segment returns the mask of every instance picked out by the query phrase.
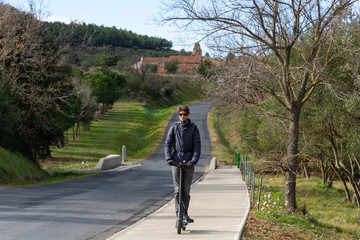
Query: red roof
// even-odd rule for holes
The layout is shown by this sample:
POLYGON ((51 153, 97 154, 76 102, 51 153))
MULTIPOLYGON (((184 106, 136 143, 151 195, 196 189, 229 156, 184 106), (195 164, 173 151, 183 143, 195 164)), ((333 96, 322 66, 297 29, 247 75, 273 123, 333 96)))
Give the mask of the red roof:
POLYGON ((187 63, 194 64, 200 64, 201 60, 202 60, 202 56, 170 56, 168 59, 168 61, 178 61, 179 64, 183 64, 187 63))
POLYGON ((147 57, 143 59, 144 63, 158 63, 163 62, 164 59, 165 61, 167 60, 161 57, 160 58, 148 57, 147 57))

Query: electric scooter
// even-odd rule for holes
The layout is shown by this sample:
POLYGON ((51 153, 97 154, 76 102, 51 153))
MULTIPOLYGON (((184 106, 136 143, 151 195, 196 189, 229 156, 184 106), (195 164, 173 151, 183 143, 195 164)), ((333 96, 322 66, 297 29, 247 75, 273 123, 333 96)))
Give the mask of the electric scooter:
POLYGON ((182 163, 178 164, 172 164, 172 166, 176 166, 178 169, 180 177, 179 182, 179 207, 177 219, 176 223, 177 233, 180 234, 181 234, 181 230, 186 230, 187 222, 184 212, 185 211, 185 207, 182 199, 183 197, 183 170, 186 166, 186 164, 180 164, 182 163))

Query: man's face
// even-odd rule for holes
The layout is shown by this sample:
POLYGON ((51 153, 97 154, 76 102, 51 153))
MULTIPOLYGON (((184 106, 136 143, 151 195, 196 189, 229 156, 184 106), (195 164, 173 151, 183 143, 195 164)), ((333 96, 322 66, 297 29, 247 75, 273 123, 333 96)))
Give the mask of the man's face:
POLYGON ((186 112, 182 111, 181 110, 178 114, 180 121, 184 123, 188 120, 188 116, 189 116, 186 112))

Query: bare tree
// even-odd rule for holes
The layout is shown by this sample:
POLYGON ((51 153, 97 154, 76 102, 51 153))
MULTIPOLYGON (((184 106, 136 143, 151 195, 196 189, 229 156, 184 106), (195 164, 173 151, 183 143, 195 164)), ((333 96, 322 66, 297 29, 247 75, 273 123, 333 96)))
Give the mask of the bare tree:
POLYGON ((0 81, 8 80, 13 99, 12 100, 19 112, 19 116, 15 118, 13 123, 16 127, 16 132, 13 137, 16 144, 13 144, 15 148, 34 161, 39 157, 44 160, 50 153, 50 146, 53 145, 59 146, 63 145, 63 132, 68 128, 69 120, 73 108, 77 98, 70 80, 70 68, 65 66, 58 65, 58 58, 62 51, 66 46, 65 42, 72 35, 64 35, 57 38, 50 34, 45 24, 38 19, 38 9, 33 5, 35 1, 29 1, 30 5, 30 10, 35 12, 23 12, 7 4, 0 3, 0 69, 1 77, 0 81))
MULTIPOLYGON (((174 0, 163 7, 162 16, 162 22, 175 24, 181 28, 193 30, 205 39, 209 39, 210 45, 215 50, 231 52, 245 57, 240 63, 231 65, 218 73, 218 92, 222 92, 222 97, 242 107, 248 104, 256 104, 268 95, 274 97, 287 111, 288 127, 287 125, 288 141, 286 157, 282 161, 282 166, 285 171, 285 209, 290 213, 296 209, 296 174, 298 166, 299 123, 302 108, 319 84, 326 84, 329 80, 326 75, 330 63, 339 56, 346 53, 346 48, 335 55, 329 55, 334 47, 332 36, 337 32, 336 24, 343 19, 343 13, 358 0, 246 0, 242 1, 232 0, 174 0)), ((350 37, 344 41, 351 41, 350 37)))
POLYGON ((138 77, 143 82, 145 82, 153 76, 153 74, 157 72, 158 66, 155 64, 145 63, 142 56, 140 59, 140 61, 138 56, 133 56, 128 62, 126 69, 130 71, 129 72, 138 77))

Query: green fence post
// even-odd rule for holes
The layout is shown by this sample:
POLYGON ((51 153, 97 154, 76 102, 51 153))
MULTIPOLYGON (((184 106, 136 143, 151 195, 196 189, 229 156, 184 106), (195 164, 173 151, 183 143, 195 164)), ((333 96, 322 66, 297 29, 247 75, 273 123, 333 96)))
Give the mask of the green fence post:
POLYGON ((242 176, 243 182, 245 179, 244 180, 245 169, 245 159, 243 155, 242 160, 242 176))
POLYGON ((262 178, 262 176, 260 177, 259 192, 257 206, 257 210, 259 210, 260 201, 261 193, 262 178))
POLYGON ((250 185, 251 183, 251 179, 252 181, 251 176, 252 169, 252 165, 250 162, 249 166, 250 165, 249 170, 248 181, 250 185))
POLYGON ((237 168, 240 168, 240 155, 238 151, 237 156, 237 168))
POLYGON ((244 179, 245 183, 247 183, 247 174, 248 168, 246 160, 245 161, 245 166, 244 179))
POLYGON ((253 207, 254 203, 254 193, 255 179, 255 173, 252 173, 252 193, 251 191, 252 197, 252 204, 251 204, 253 207))

